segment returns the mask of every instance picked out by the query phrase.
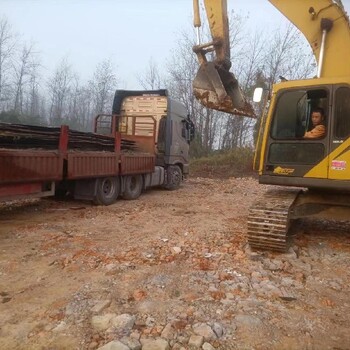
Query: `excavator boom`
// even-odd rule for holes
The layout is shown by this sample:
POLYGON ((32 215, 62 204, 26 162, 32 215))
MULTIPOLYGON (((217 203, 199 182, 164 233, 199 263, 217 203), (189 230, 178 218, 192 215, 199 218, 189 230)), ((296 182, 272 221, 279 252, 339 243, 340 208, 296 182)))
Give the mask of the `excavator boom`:
POLYGON ((197 56, 200 66, 197 74, 193 82, 193 88, 195 97, 199 100, 201 104, 209 108, 237 115, 255 117, 253 109, 244 97, 235 77, 229 70, 231 66, 230 56, 229 29, 227 13, 227 0, 203 0, 212 37, 212 41, 202 44, 200 42, 199 29, 201 25, 199 5, 199 0, 193 0, 194 6, 194 25, 197 30, 197 44, 193 49, 197 56), (215 57, 213 61, 207 61, 206 53, 214 52, 215 57))
MULTIPOLYGON (((231 66, 230 57, 229 29, 227 11, 227 0, 203 0, 212 38, 210 42, 204 44, 200 43, 199 29, 201 25, 199 5, 199 0, 193 0, 194 6, 194 25, 197 29, 197 44, 193 49, 197 56, 200 66, 193 83, 194 95, 204 106, 231 114, 254 117, 254 111, 241 92, 238 82, 234 75, 229 71, 231 66), (214 59, 208 62, 207 53, 214 53, 214 59)), ((344 66, 344 62, 350 55, 350 29, 349 20, 340 0, 269 0, 281 13, 301 31, 311 46, 318 64, 317 77, 337 77, 350 75, 350 65, 344 66)))
POLYGON ((336 0, 269 0, 281 13, 301 31, 309 43, 312 49, 318 64, 318 77, 338 77, 350 75, 350 64, 345 63, 350 56, 350 30, 349 19, 340 0, 336 0))

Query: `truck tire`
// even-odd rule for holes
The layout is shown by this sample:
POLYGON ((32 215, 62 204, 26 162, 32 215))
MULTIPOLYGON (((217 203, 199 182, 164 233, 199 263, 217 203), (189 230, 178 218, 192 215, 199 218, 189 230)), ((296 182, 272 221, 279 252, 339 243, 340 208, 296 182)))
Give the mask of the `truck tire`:
POLYGON ((120 189, 119 179, 115 177, 107 177, 105 178, 100 178, 96 180, 97 184, 96 195, 94 199, 94 203, 98 205, 110 205, 114 203, 117 199, 119 195, 120 189))
POLYGON ((179 188, 181 184, 182 180, 182 173, 181 168, 177 165, 172 165, 167 168, 167 182, 165 186, 166 189, 169 190, 175 190, 179 188))
POLYGON ((143 185, 143 180, 142 175, 130 175, 125 177, 124 188, 123 198, 127 200, 132 200, 137 199, 140 195, 142 191, 143 185))

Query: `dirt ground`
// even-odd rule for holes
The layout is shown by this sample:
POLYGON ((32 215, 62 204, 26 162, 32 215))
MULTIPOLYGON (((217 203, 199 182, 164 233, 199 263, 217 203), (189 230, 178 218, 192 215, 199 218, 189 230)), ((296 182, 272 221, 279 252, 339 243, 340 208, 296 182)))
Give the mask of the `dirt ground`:
POLYGON ((305 220, 301 224, 292 248, 288 253, 252 252, 247 245, 245 236, 248 208, 268 187, 259 185, 254 178, 225 179, 189 178, 179 190, 171 192, 159 189, 147 191, 136 201, 121 200, 108 207, 98 207, 86 202, 45 199, 0 204, 0 349, 96 349, 110 343, 105 349, 302 349, 350 349, 350 224, 305 220))

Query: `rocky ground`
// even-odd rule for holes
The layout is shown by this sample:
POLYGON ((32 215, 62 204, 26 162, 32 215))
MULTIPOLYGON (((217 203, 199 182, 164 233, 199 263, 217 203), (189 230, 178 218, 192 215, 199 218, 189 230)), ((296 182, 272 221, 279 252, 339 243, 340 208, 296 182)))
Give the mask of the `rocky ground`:
POLYGON ((2 204, 0 208, 0 349, 112 349, 116 350, 215 349, 350 349, 350 224, 307 220, 301 222, 291 250, 285 254, 249 251, 245 237, 248 208, 267 188, 251 178, 221 180, 217 179, 191 178, 177 191, 152 190, 145 193, 136 201, 119 201, 110 207, 97 207, 84 202, 50 200, 46 199, 2 204))

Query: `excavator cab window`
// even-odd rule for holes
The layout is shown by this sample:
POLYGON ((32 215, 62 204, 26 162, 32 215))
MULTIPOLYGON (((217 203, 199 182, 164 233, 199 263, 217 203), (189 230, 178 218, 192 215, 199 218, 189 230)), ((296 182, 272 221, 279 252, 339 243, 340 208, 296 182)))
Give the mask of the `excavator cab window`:
MULTIPOLYGON (((326 126, 327 122, 328 100, 328 94, 327 90, 323 89, 318 89, 316 90, 311 90, 307 91, 307 105, 306 124, 306 129, 302 130, 308 132, 309 131, 313 129, 314 127, 312 120, 312 111, 318 108, 321 108, 324 112, 323 120, 322 123, 326 126)), ((302 137, 304 134, 303 132, 300 136, 302 137)), ((319 138, 323 138, 327 135, 323 135, 325 136, 319 138)))
POLYGON ((272 128, 271 131, 271 135, 273 139, 281 140, 286 139, 292 139, 296 138, 297 134, 296 126, 298 118, 301 118, 301 108, 303 108, 303 101, 305 100, 306 92, 298 90, 293 90, 282 93, 279 98, 276 105, 272 128))
POLYGON ((350 87, 339 87, 335 93, 335 126, 334 135, 336 139, 344 139, 350 136, 350 87))
POLYGON ((269 164, 311 165, 316 164, 325 156, 326 142, 326 137, 304 139, 304 134, 313 127, 311 116, 313 110, 317 107, 322 107, 327 117, 328 112, 329 90, 318 88, 316 89, 295 89, 283 91, 277 99, 272 124, 268 157, 269 164))
POLYGON ((271 138, 278 140, 290 140, 303 138, 304 133, 312 128, 311 111, 317 107, 321 107, 327 112, 328 100, 328 91, 324 89, 319 89, 307 90, 303 89, 301 90, 292 90, 283 92, 278 99, 276 106, 271 132, 271 138))

